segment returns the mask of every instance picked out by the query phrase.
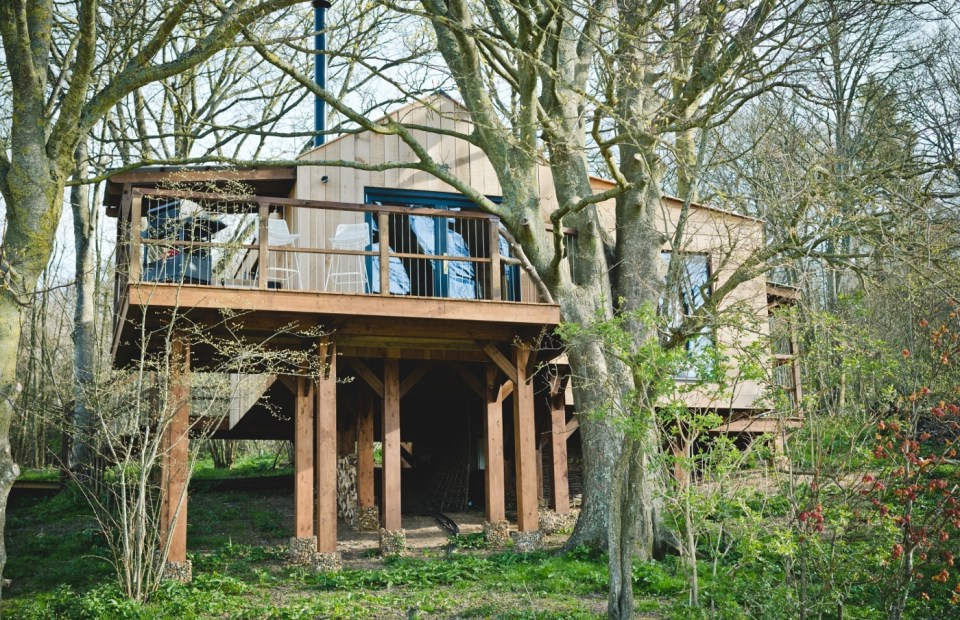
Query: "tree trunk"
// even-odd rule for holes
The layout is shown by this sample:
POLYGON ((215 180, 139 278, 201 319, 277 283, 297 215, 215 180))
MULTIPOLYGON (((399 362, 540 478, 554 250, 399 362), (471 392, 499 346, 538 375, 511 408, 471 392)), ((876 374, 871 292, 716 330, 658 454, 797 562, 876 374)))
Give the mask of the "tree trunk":
MULTIPOLYGON (((74 408, 72 413, 73 443, 70 467, 78 477, 96 476, 97 472, 93 471, 95 427, 90 409, 90 399, 94 388, 97 357, 97 339, 95 327, 95 292, 97 287, 93 237, 96 225, 96 213, 91 207, 89 197, 89 185, 74 185, 70 192, 70 200, 74 221, 74 231, 76 290, 73 339, 74 345, 74 408)), ((87 151, 85 143, 81 143, 75 153, 76 169, 75 178, 82 178, 86 169, 87 151)))
POLYGON ((574 530, 566 545, 568 549, 581 545, 599 549, 608 549, 608 537, 611 525, 611 509, 614 504, 617 457, 616 447, 621 445, 623 433, 617 429, 611 417, 612 403, 610 388, 625 385, 607 374, 607 361, 599 344, 595 341, 569 342, 568 355, 572 371, 576 376, 573 386, 575 405, 579 418, 584 471, 582 508, 574 530))
POLYGON ((0 351, 5 352, 0 357, 0 593, 2 593, 2 577, 6 559, 4 536, 7 499, 14 480, 19 474, 19 469, 12 457, 10 441, 10 427, 15 411, 15 402, 21 390, 17 377, 17 356, 9 353, 18 351, 22 324, 29 316, 37 283, 51 256, 56 230, 61 215, 64 180, 54 172, 46 157, 42 124, 37 122, 38 131, 24 131, 30 136, 18 135, 13 151, 19 155, 14 158, 0 187, 7 206, 7 226, 0 255, 0 351))
POLYGON ((643 444, 638 438, 629 436, 623 441, 623 450, 616 463, 615 472, 614 494, 611 498, 611 518, 609 534, 610 544, 608 566, 610 582, 608 593, 608 619, 613 620, 626 620, 633 617, 632 564, 637 543, 643 492, 643 444))
POLYGON ((0 351, 8 352, 0 357, 0 598, 2 598, 3 572, 7 557, 3 536, 8 496, 13 483, 20 471, 12 456, 9 434, 10 426, 14 413, 14 403, 20 391, 20 387, 16 375, 16 364, 17 356, 9 353, 17 350, 20 336, 20 310, 7 289, 0 292, 0 351))

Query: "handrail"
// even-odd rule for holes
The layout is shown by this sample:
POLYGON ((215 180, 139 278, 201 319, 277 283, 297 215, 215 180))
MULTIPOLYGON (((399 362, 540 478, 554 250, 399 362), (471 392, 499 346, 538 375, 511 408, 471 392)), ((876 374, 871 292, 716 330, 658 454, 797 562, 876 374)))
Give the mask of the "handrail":
POLYGON ((332 201, 322 201, 286 198, 253 196, 245 197, 212 193, 140 188, 133 188, 132 193, 150 197, 167 197, 250 205, 266 204, 270 206, 285 206, 315 209, 360 212, 374 212, 397 213, 407 215, 421 215, 438 217, 438 212, 454 217, 465 219, 500 220, 498 216, 480 211, 445 211, 428 208, 412 208, 389 205, 347 203, 332 201))
POLYGON ((189 283, 213 286, 246 286, 259 289, 291 288, 313 292, 336 292, 388 296, 399 294, 416 297, 456 297, 481 300, 538 302, 535 293, 515 294, 521 281, 515 258, 500 255, 499 218, 489 213, 373 204, 360 204, 160 189, 132 188, 129 210, 119 218, 118 296, 127 283, 150 282, 171 282, 166 261, 179 256, 175 275, 182 283, 186 267, 192 268, 197 255, 205 260, 206 277, 189 283), (232 242, 194 240, 189 228, 182 228, 171 238, 145 238, 140 233, 141 218, 147 216, 149 200, 166 198, 197 201, 208 214, 240 217, 232 242), (341 249, 333 246, 332 225, 357 221, 362 213, 370 227, 365 249, 341 249), (267 223, 272 214, 283 212, 288 220, 296 210, 304 210, 290 222, 302 227, 290 231, 302 238, 311 237, 306 245, 271 245, 267 223), (332 274, 334 261, 353 261, 353 273, 365 271, 360 285, 344 291, 334 279, 337 290, 331 290, 321 272, 332 274), (311 263, 314 271, 276 267, 275 262, 291 258, 311 263), (338 212, 344 217, 313 217, 317 230, 304 227, 311 211, 338 212), (408 291, 391 292, 391 279, 402 269, 408 291), (423 232, 423 221, 415 226, 409 215, 435 218, 428 234, 423 232), (297 282, 281 283, 271 273, 295 271, 297 282), (150 251, 155 256, 148 265, 144 258, 148 248, 171 248, 169 253, 150 251), (219 255, 221 272, 214 279, 213 258, 219 248, 225 251, 219 255), (257 231, 254 242, 242 240, 257 231), (391 226, 402 226, 391 234, 391 226), (419 280, 413 283, 414 269, 419 280))

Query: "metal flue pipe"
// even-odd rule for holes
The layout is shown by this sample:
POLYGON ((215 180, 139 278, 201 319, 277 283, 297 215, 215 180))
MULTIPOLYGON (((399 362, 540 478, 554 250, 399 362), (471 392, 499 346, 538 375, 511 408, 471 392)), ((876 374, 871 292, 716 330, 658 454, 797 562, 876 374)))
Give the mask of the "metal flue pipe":
MULTIPOLYGON (((326 89, 326 62, 325 51, 326 47, 325 36, 325 11, 331 7, 331 3, 327 0, 313 0, 315 37, 314 38, 315 57, 314 76, 315 82, 319 88, 326 89)), ((324 144, 326 126, 325 103, 321 97, 315 95, 315 122, 313 143, 315 147, 324 144)))

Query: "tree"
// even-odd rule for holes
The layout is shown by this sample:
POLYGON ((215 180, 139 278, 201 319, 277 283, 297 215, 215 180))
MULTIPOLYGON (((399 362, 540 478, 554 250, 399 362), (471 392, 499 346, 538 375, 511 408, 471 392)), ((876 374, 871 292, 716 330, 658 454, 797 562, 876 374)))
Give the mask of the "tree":
MULTIPOLYGON (((182 0, 172 3, 147 3, 133 7, 121 2, 86 0, 57 4, 49 0, 14 0, 0 4, 0 29, 5 65, 0 77, 0 93, 10 111, 0 126, 0 192, 6 205, 6 225, 0 255, 0 348, 9 352, 18 346, 23 314, 30 308, 38 277, 47 266, 63 204, 65 184, 76 168, 75 152, 94 127, 125 97, 146 85, 192 69, 238 41, 242 32, 254 30, 259 19, 297 4, 295 0, 239 1, 226 6, 182 0), (158 54, 175 37, 184 44, 169 57, 158 54), (120 34, 106 43, 98 35, 104 30, 120 34), (131 50, 124 63, 110 64, 123 50, 131 50)), ((19 471, 11 456, 9 430, 19 386, 16 377, 16 357, 7 355, 0 363, 0 534, 5 520, 7 495, 19 471)), ((5 547, 0 543, 0 573, 5 563, 5 547)))
MULTIPOLYGON (((410 16, 410 33, 430 27, 437 53, 416 59, 416 66, 430 66, 433 83, 452 83, 473 119, 471 132, 451 134, 482 149, 497 171, 503 200, 496 204, 434 160, 415 135, 424 129, 388 119, 378 124, 333 93, 323 90, 260 44, 258 50, 362 130, 399 136, 415 152, 418 162, 387 162, 373 166, 364 162, 313 161, 317 165, 380 169, 405 166, 427 171, 498 216, 522 248, 533 275, 560 306, 564 321, 588 325, 657 305, 667 286, 660 253, 667 242, 680 251, 684 246, 684 223, 690 200, 696 199, 698 147, 702 130, 721 124, 746 101, 784 82, 783 75, 805 43, 807 4, 762 1, 744 5, 710 1, 698 3, 579 2, 482 3, 424 0, 418 4, 385 2, 393 11, 410 16), (656 224, 671 169, 675 171, 677 191, 687 202, 679 224, 668 234, 656 224), (547 161, 559 207, 542 221, 539 162, 547 161), (587 153, 598 153, 614 186, 599 194, 592 189, 587 153), (616 199, 615 237, 605 230, 597 204, 616 199), (577 229, 576 245, 566 245, 564 226, 577 229), (575 257, 572 273, 561 267, 566 256, 575 257)), ((577 380, 574 391, 577 409, 585 415, 581 423, 585 462, 585 503, 571 542, 610 548, 610 617, 628 617, 632 612, 631 565, 635 547, 648 557, 662 551, 671 537, 661 525, 659 496, 663 487, 650 460, 661 444, 654 425, 647 424, 643 433, 624 437, 614 413, 637 410, 621 404, 636 397, 636 381, 625 364, 607 353, 596 339, 571 337, 567 354, 577 380), (605 386, 619 387, 613 404, 605 386)), ((758 248, 720 281, 713 280, 711 300, 690 320, 666 332, 652 332, 640 322, 626 322, 636 348, 653 337, 670 349, 700 331, 731 291, 767 270, 770 257, 801 245, 795 237, 786 245, 758 248)), ((420 99, 432 86, 418 74, 409 79, 396 73, 397 64, 373 58, 363 66, 400 97, 420 99)))

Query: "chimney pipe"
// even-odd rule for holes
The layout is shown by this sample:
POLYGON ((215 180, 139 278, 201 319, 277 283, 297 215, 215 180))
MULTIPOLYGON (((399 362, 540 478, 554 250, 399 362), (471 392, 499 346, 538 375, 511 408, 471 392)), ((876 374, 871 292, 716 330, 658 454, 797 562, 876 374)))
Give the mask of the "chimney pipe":
MULTIPOLYGON (((315 38, 314 36, 315 57, 314 78, 318 88, 326 89, 326 60, 324 52, 326 48, 325 39, 325 11, 331 7, 331 3, 327 0, 313 0, 315 38)), ((314 148, 324 144, 326 126, 325 105, 321 97, 315 95, 315 133, 313 141, 314 148)))

